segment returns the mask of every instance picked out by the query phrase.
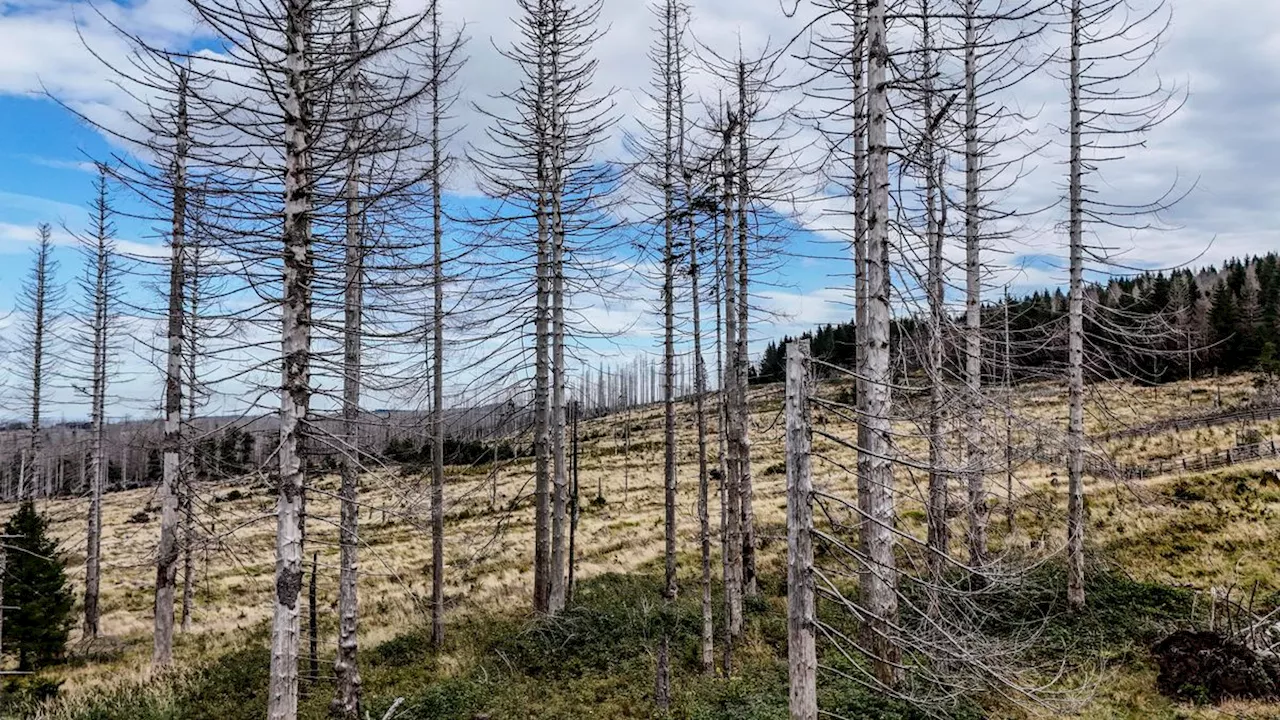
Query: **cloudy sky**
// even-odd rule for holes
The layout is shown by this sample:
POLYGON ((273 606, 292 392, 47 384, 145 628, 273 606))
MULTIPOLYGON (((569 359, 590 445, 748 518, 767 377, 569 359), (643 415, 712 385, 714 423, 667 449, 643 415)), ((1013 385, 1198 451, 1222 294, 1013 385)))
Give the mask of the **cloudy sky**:
MULTIPOLYGON (((1164 217, 1171 230, 1108 236, 1107 242, 1124 248, 1127 263, 1148 267, 1216 263, 1228 257, 1280 248, 1279 174, 1274 170, 1280 150, 1280 4, 1261 0, 1171 0, 1172 20, 1163 46, 1149 73, 1187 89, 1185 106, 1122 163, 1108 169, 1099 190, 1121 198, 1138 197, 1176 181, 1194 190, 1164 217)), ((87 160, 104 157, 113 147, 46 96, 47 92, 104 123, 118 117, 132 103, 83 45, 113 61, 122 58, 127 48, 87 3, 71 0, 0 0, 0 316, 9 311, 29 261, 31 242, 39 221, 75 229, 85 221, 82 207, 91 192, 87 160)), ((770 278, 759 304, 776 318, 756 328, 761 339, 847 316, 842 290, 848 270, 838 262, 839 247, 821 244, 819 236, 797 235, 793 251, 770 278)), ((801 1, 798 13, 788 16, 796 0, 695 0, 692 28, 699 42, 727 53, 783 45, 800 31, 812 11, 801 1)), ((638 0, 603 0, 603 18, 609 33, 596 49, 599 87, 614 88, 619 116, 634 117, 649 82, 648 52, 654 22, 648 9, 638 0)), ((513 37, 515 0, 442 0, 445 17, 464 25, 470 42, 459 86, 467 101, 480 101, 508 87, 513 73, 495 49, 513 37)), ((1060 127, 1065 117, 1062 81, 1046 73, 1013 100, 1036 117, 1038 136, 1052 145, 1033 161, 1008 197, 1030 205, 1059 194, 1063 172, 1060 127)), ((100 1, 97 8, 124 28, 171 47, 189 47, 200 38, 185 0, 100 1)), ((1052 211, 1035 220, 1000 259, 1011 267, 992 282, 1011 281, 1017 290, 1062 283, 1057 261, 1061 245, 1052 211)), ((631 349, 655 348, 653 323, 631 319, 647 307, 642 298, 595 309, 600 323, 627 329, 631 349)), ((122 237, 139 253, 163 240, 144 224, 122 222, 122 237)), ((465 106, 460 112, 461 142, 482 142, 483 121, 465 106)), ((63 250, 65 279, 77 271, 74 252, 63 250)), ((714 84, 704 78, 693 83, 700 92, 714 93, 714 84)), ((604 152, 621 154, 623 144, 617 138, 604 152)), ((0 321, 0 334, 12 335, 11 319, 0 321)), ((148 395, 150 384, 140 384, 136 395, 148 395)))

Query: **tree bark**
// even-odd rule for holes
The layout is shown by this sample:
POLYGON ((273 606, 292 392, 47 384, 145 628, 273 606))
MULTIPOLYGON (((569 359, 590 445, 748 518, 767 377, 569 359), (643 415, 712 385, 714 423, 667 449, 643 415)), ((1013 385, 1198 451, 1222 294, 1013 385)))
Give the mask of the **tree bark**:
POLYGON ((1083 609, 1085 602, 1084 571, 1084 520, 1083 453, 1084 431, 1083 330, 1083 238, 1081 76, 1080 58, 1082 9, 1080 0, 1072 0, 1070 19, 1070 62, 1069 75, 1070 97, 1069 240, 1070 285, 1069 290, 1069 326, 1068 375, 1069 417, 1067 441, 1068 465, 1068 569, 1067 590, 1069 606, 1075 610, 1083 609))
POLYGON ((757 595, 756 558, 756 547, 750 451, 750 419, 748 401, 749 373, 749 215, 750 171, 748 142, 749 112, 747 94, 745 61, 738 62, 738 121, 737 128, 738 156, 737 179, 738 284, 737 309, 737 399, 739 418, 737 428, 738 440, 738 483, 740 487, 742 549, 742 594, 749 596, 757 595))
POLYGON ((535 332, 535 396, 534 401, 535 497, 534 606, 535 612, 546 613, 550 611, 552 558, 551 539, 552 408, 551 337, 552 256, 549 199, 551 192, 549 185, 550 159, 547 152, 548 122, 548 73, 545 46, 548 29, 548 0, 540 0, 537 9, 537 86, 534 111, 538 146, 532 150, 536 153, 537 246, 535 332))
POLYGON ((978 101, 976 83, 977 65, 976 0, 965 0, 965 120, 966 192, 965 208, 966 259, 965 380, 965 439, 969 559, 970 567, 979 573, 986 562, 989 512, 984 484, 986 458, 982 447, 983 423, 981 321, 980 208, 979 182, 980 162, 978 143, 978 101))
POLYGON ((813 521, 811 468, 810 464, 811 434, 809 403, 811 370, 809 340, 804 338, 790 342, 787 351, 786 393, 785 398, 788 556, 788 624, 789 706, 791 720, 817 720, 817 661, 815 627, 816 619, 812 537, 813 521))
POLYGON ((99 603, 100 589, 102 513, 105 473, 105 395, 106 391, 109 331, 110 253, 108 233, 108 214, 105 170, 100 169, 98 179, 97 219, 94 276, 93 360, 91 402, 90 448, 88 473, 90 501, 88 515, 86 543, 84 611, 83 634, 87 639, 97 639, 100 630, 99 623, 100 618, 99 603))
POLYGON ((179 548, 177 542, 178 494, 181 490, 182 412, 182 384, 184 332, 184 265, 186 222, 186 167, 188 147, 187 108, 187 75, 185 69, 178 74, 178 101, 172 171, 173 195, 171 249, 169 282, 168 331, 164 432, 163 478, 160 490, 161 516, 155 589, 155 613, 153 667, 163 668, 171 665, 174 627, 174 599, 179 548))
POLYGON ((728 636, 734 642, 742 633, 743 561, 741 482, 741 424, 743 420, 737 400, 739 396, 738 345, 737 275, 735 269, 735 231, 732 206, 735 169, 731 150, 735 119, 733 113, 726 110, 726 123, 722 145, 723 183, 722 193, 724 273, 723 285, 725 307, 724 314, 726 360, 723 381, 726 400, 727 448, 725 487, 726 525, 726 550, 724 560, 727 567, 725 586, 728 636))
POLYGON ((268 720, 295 720, 297 714, 299 635, 299 599, 302 581, 302 510, 304 479, 303 451, 310 400, 311 293, 313 269, 313 253, 311 231, 312 195, 310 157, 312 139, 309 48, 313 31, 309 4, 303 0, 286 0, 284 126, 284 210, 283 217, 284 295, 282 309, 282 379, 276 543, 275 592, 272 626, 268 705, 268 720))
MULTIPOLYGON (((361 680, 358 665, 358 585, 359 563, 358 552, 359 476, 361 468, 359 426, 362 383, 362 356, 364 271, 363 222, 360 194, 360 122, 359 73, 354 71, 346 89, 346 111, 349 115, 346 142, 347 166, 345 182, 344 292, 342 433, 344 446, 341 460, 339 544, 340 548, 338 602, 339 638, 334 662, 335 694, 330 707, 332 716, 346 720, 360 720, 361 680)), ((351 54, 354 61, 359 52, 358 38, 359 4, 353 3, 350 8, 349 29, 351 54)), ((316 563, 313 556, 312 585, 314 589, 316 563)))
POLYGON ((674 131, 675 111, 674 55, 678 32, 675 1, 667 0, 665 10, 663 83, 665 92, 664 109, 665 130, 663 152, 664 243, 662 291, 664 322, 663 361, 664 444, 664 490, 665 578, 664 597, 672 601, 678 594, 676 557, 677 527, 677 460, 675 392, 674 384, 675 358, 675 225, 674 173, 676 142, 674 131))
POLYGON ((870 0, 867 27, 868 53, 868 144, 870 159, 866 285, 867 293, 865 362, 866 382, 866 451, 869 456, 861 468, 866 470, 866 545, 863 549, 869 565, 862 579, 862 597, 871 615, 868 627, 875 676, 883 684, 894 687, 901 681, 900 652, 894 633, 898 616, 897 577, 893 529, 895 517, 892 458, 890 334, 891 294, 888 229, 889 187, 887 135, 886 131, 888 55, 884 3, 879 0, 870 0))
POLYGON ((432 429, 433 435, 431 508, 432 518, 432 643, 437 649, 443 646, 445 630, 444 617, 444 327, 445 314, 444 301, 442 183, 441 132, 443 65, 438 1, 431 2, 432 42, 431 46, 433 79, 430 86, 431 106, 431 155, 430 177, 432 197, 433 275, 432 429))

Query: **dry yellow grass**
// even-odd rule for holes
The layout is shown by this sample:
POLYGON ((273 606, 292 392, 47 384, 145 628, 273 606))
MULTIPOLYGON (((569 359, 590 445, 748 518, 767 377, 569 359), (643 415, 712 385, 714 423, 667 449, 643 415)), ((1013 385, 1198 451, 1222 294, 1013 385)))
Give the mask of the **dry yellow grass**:
MULTIPOLYGON (((1163 559, 1153 538, 1165 538, 1200 511, 1170 501, 1170 488, 1179 478, 1169 476, 1123 487, 1107 479, 1089 479, 1092 543, 1111 548, 1133 575, 1199 587, 1258 582, 1273 590, 1280 586, 1279 494, 1257 500, 1269 515, 1264 523, 1240 513, 1214 525, 1196 549, 1163 559)), ((578 531, 579 577, 635 569, 658 558, 662 551, 661 408, 652 408, 581 423, 581 523, 578 531), (630 455, 623 456, 625 423, 632 427, 630 455), (592 505, 598 486, 605 503, 592 505)), ((533 530, 531 465, 518 462, 502 468, 451 469, 447 479, 446 583, 450 614, 518 610, 530 606, 533 530)), ((211 654, 263 626, 270 612, 274 556, 273 497, 261 486, 202 487, 198 514, 215 541, 197 551, 197 591, 192 630, 178 641, 180 663, 211 654)), ((361 517, 361 642, 377 643, 423 622, 430 585, 430 539, 425 479, 388 469, 365 476, 361 517)), ((102 646, 114 649, 111 660, 63 670, 69 692, 82 691, 107 681, 146 674, 149 658, 157 519, 130 523, 131 516, 155 504, 154 489, 111 494, 105 506, 102 646)), ((1066 421, 1061 386, 1039 384, 1020 388, 1014 398, 1015 444, 1042 443, 1046 455, 1017 467, 1018 532, 996 540, 1006 545, 1061 544, 1065 476, 1050 457, 1066 421)), ((780 386, 753 390, 752 449, 758 526, 766 556, 780 552, 785 510, 780 386)), ((1091 393, 1090 433, 1212 410, 1218 391, 1213 381, 1150 388, 1099 386, 1091 393)), ((317 554, 322 627, 333 627, 337 576, 336 477, 321 478, 309 498, 308 555, 317 554)), ((1108 446, 1123 462, 1138 462, 1233 445, 1235 428, 1208 428, 1164 436, 1116 441, 1108 446)), ((696 541, 696 442, 691 406, 680 406, 680 528, 691 558, 696 541)), ((68 557, 71 579, 80 592, 86 503, 82 500, 41 501, 68 557)), ((815 485, 853 499, 855 453, 840 444, 816 438, 815 485)), ((923 473, 901 471, 899 477, 901 528, 923 535, 923 473)), ((900 451, 920 457, 925 447, 917 423, 904 421, 898 424, 900 451)), ((834 412, 818 410, 815 421, 829 433, 852 439, 854 426, 834 412)), ((1252 392, 1249 377, 1222 380, 1223 404, 1239 404, 1252 392)), ((992 471, 993 527, 1002 524, 1003 466, 992 471)), ((991 412, 992 444, 1002 442, 1003 414, 991 412)), ((1280 434, 1280 422, 1260 429, 1270 438, 1280 434)), ((821 391, 832 395, 840 388, 828 381, 821 391)), ((713 426, 709 446, 714 457, 717 440, 713 426)), ((719 511, 712 497, 713 525, 719 511)), ((691 560, 682 571, 696 572, 691 560)))

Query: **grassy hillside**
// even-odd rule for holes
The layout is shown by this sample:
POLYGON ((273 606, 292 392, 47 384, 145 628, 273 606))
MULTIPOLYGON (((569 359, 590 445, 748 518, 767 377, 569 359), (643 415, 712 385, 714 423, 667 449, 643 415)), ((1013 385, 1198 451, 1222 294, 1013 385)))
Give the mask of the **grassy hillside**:
MULTIPOLYGON (((689 406, 681 407, 681 509, 683 597, 675 609, 663 611, 651 571, 662 549, 661 432, 658 408, 582 423, 579 603, 563 620, 533 623, 529 617, 532 544, 531 468, 525 463, 458 469, 448 477, 446 561, 451 641, 442 654, 431 654, 418 630, 426 610, 430 550, 425 477, 391 468, 365 477, 366 512, 362 514, 361 639, 368 707, 374 716, 396 696, 408 698, 399 718, 651 717, 654 640, 664 632, 674 637, 675 718, 778 717, 785 705, 785 626, 781 564, 784 507, 779 387, 753 390, 753 459, 765 597, 751 606, 749 640, 740 655, 743 673, 733 682, 699 677, 694 668, 697 622, 694 428, 689 406)), ((1077 712, 1084 717, 1280 717, 1280 709, 1254 704, 1221 709, 1180 707, 1158 696, 1146 647, 1161 632, 1203 620, 1209 588, 1248 588, 1259 608, 1280 605, 1280 486, 1264 471, 1280 461, 1265 461, 1204 476, 1170 476, 1123 484, 1107 479, 1089 480, 1090 538, 1100 567, 1091 614, 1074 620, 1058 612, 1055 585, 1047 576, 1007 603, 1047 613, 1065 652, 1091 637, 1079 667, 1091 701, 1077 712)), ((69 718, 258 718, 266 670, 265 641, 272 577, 273 497, 263 485, 202 488, 198 511, 210 542, 197 553, 196 605, 191 630, 178 638, 179 673, 156 680, 148 677, 154 551, 158 529, 152 490, 112 494, 105 511, 102 639, 88 646, 73 635, 73 661, 42 676, 63 685, 51 716, 69 718)), ((1017 390, 1015 444, 1023 449, 1016 470, 1016 531, 1003 532, 1003 477, 994 480, 993 542, 1000 548, 1060 547, 1066 480, 1054 458, 1054 436, 1066 422, 1061 388, 1038 384, 1017 390)), ((1130 425, 1206 411, 1214 406, 1220 389, 1208 383, 1147 388, 1099 388, 1092 396, 1089 431, 1098 434, 1130 425)), ((337 534, 336 477, 321 478, 309 501, 308 556, 315 552, 321 622, 321 674, 326 675, 336 622, 337 534)), ((1233 444, 1238 427, 1213 427, 1182 433, 1117 441, 1108 447, 1123 462, 1139 462, 1233 444)), ((825 675, 823 706, 852 717, 912 718, 911 709, 884 703, 856 686, 825 675)), ((53 520, 78 591, 82 568, 85 501, 59 500, 40 503, 53 520)), ((815 483, 853 498, 852 453, 838 444, 816 438, 815 483)), ((972 697, 947 712, 1009 717, 1023 714, 996 698, 972 697)), ((1250 377, 1223 380, 1223 405, 1240 404, 1253 394, 1250 377)), ((899 505, 902 530, 922 534, 924 513, 910 495, 899 505)), ((307 716, 321 718, 331 689, 323 678, 308 687, 307 716)), ((853 426, 830 413, 814 419, 827 433, 850 438, 853 426)), ((922 442, 905 436, 902 451, 922 452, 922 442)), ((1256 427, 1266 437, 1280 436, 1280 424, 1256 427)), ((11 693, 9 713, 29 712, 11 693)))

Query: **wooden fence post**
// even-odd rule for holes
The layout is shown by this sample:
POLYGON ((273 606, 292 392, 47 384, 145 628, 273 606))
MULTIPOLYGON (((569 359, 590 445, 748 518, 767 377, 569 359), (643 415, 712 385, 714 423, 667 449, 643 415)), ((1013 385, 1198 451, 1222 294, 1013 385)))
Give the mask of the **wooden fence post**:
POLYGON ((809 339, 791 341, 787 348, 785 401, 788 553, 788 647, 791 720, 817 720, 816 674, 815 601, 812 540, 813 514, 812 510, 811 431, 809 404, 811 363, 809 339))

